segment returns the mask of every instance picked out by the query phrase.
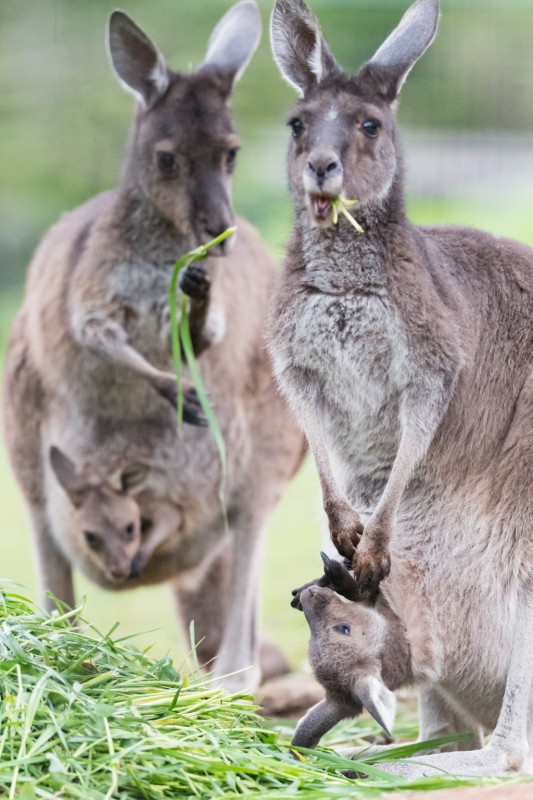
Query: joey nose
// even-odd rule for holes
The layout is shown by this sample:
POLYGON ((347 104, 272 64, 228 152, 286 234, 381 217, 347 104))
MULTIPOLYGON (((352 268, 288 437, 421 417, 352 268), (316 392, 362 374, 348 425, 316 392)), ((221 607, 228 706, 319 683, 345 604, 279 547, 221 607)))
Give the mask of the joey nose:
POLYGON ((110 570, 111 577, 117 580, 124 580, 129 577, 130 573, 130 565, 126 566, 111 566, 110 570))

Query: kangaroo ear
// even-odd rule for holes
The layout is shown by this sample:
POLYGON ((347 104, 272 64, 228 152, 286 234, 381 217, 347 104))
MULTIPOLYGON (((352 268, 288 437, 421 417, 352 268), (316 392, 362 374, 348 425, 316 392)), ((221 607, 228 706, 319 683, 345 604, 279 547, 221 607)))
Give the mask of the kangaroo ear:
POLYGON ((214 66, 228 76, 233 84, 241 77, 252 57, 260 41, 262 29, 261 17, 255 0, 241 0, 226 13, 215 27, 209 39, 207 52, 203 64, 214 66))
POLYGON ((169 83, 168 69, 164 57, 146 34, 123 12, 117 10, 112 13, 109 21, 107 42, 110 61, 124 88, 134 94, 139 103, 147 108, 151 107, 167 90, 169 83))
POLYGON ((318 84, 329 75, 341 73, 328 45, 321 32, 317 18, 302 0, 276 0, 271 20, 271 43, 274 57, 284 78, 303 96, 314 86, 318 84))
POLYGON ((51 466, 58 481, 67 494, 75 508, 79 508, 82 503, 86 493, 92 487, 86 479, 78 473, 75 465, 59 448, 52 446, 49 452, 49 457, 51 466))
POLYGON ((394 693, 390 691, 380 679, 371 675, 357 681, 354 688, 354 695, 362 704, 390 737, 396 711, 396 699, 394 693))
POLYGON ((396 98, 407 76, 414 65, 430 45, 435 37, 437 30, 439 18, 439 0, 416 0, 403 16, 399 24, 377 51, 370 61, 362 68, 361 72, 377 68, 383 87, 383 93, 390 102, 396 98))

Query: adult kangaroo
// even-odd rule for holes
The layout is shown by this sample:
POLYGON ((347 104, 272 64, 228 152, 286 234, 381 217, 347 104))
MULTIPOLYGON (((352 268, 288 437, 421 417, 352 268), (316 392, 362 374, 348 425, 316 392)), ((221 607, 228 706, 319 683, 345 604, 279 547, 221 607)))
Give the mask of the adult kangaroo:
MULTIPOLYGON (((281 72, 302 97, 290 114, 289 183, 295 206, 295 224, 272 316, 270 344, 279 383, 303 425, 318 468, 332 540, 342 554, 355 562, 355 575, 361 589, 372 591, 390 570, 389 544, 419 571, 417 596, 410 598, 400 613, 421 614, 430 621, 420 634, 438 660, 441 647, 445 650, 447 676, 422 693, 422 735, 456 730, 455 706, 446 691, 450 680, 467 711, 475 692, 470 689, 486 682, 489 712, 484 723, 495 728, 487 748, 464 754, 439 754, 423 760, 453 771, 485 773, 524 769, 533 737, 533 435, 531 423, 533 407, 533 251, 526 246, 479 231, 455 227, 423 228, 412 225, 405 216, 401 152, 395 118, 395 101, 407 74, 435 37, 439 13, 439 0, 416 0, 398 26, 354 77, 345 74, 336 62, 315 17, 302 0, 277 0, 272 16, 272 45, 281 72), (334 224, 337 196, 359 201, 354 212, 365 233, 358 234, 343 216, 334 224), (335 475, 328 457, 327 444, 335 451, 340 467, 335 475), (456 615, 458 604, 469 612, 456 615)), ((383 586, 391 598, 400 596, 391 588, 401 577, 400 563, 383 586)))
MULTIPOLYGON (((262 26, 255 1, 241 0, 219 21, 211 36, 204 61, 196 71, 185 74, 172 71, 153 42, 121 11, 110 17, 108 43, 111 62, 121 82, 136 97, 136 113, 125 166, 119 186, 65 215, 45 236, 30 266, 26 295, 15 322, 9 347, 5 384, 5 435, 12 466, 27 503, 39 566, 41 587, 68 604, 74 604, 72 562, 114 590, 172 579, 184 624, 195 618, 200 658, 204 663, 217 656, 216 676, 252 667, 226 680, 227 688, 255 687, 260 679, 257 627, 257 595, 263 533, 269 516, 302 457, 303 439, 274 385, 262 337, 267 298, 275 267, 254 229, 239 218, 237 239, 218 245, 218 257, 185 272, 180 287, 190 295, 191 335, 227 446, 227 474, 224 491, 231 538, 226 537, 220 498, 221 470, 217 449, 209 429, 188 425, 178 434, 175 408, 176 390, 169 336, 168 287, 177 257, 232 226, 231 178, 239 145, 228 103, 234 82, 240 77, 258 43, 262 26), (116 581, 91 573, 60 529, 69 500, 49 464, 53 447, 69 454, 83 475, 91 474, 96 486, 114 474, 120 484, 130 465, 142 467, 148 482, 144 488, 153 506, 158 496, 179 510, 180 522, 173 548, 154 554, 140 574, 116 581)), ((202 422, 194 395, 189 394, 187 409, 190 421, 202 422)), ((280 653, 274 672, 286 668, 280 653)))

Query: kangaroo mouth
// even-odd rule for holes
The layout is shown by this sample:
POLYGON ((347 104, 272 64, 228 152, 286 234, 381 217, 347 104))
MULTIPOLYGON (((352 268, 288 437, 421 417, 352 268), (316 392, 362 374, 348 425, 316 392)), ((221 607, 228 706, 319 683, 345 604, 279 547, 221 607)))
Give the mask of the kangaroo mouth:
POLYGON ((325 194, 307 194, 307 206, 311 222, 315 227, 324 228, 330 227, 333 223, 333 204, 334 196, 325 194))

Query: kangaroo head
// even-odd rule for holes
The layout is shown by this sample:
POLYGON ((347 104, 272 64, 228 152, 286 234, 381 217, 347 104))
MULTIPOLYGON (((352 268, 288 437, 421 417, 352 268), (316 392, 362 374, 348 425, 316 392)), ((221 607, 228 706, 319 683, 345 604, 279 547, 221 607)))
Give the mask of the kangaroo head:
MULTIPOLYGON (((241 0, 219 21, 210 38, 206 56, 201 66, 190 74, 177 73, 170 69, 157 47, 127 15, 120 11, 113 12, 109 21, 108 48, 111 62, 123 86, 135 95, 137 102, 135 125, 123 180, 123 187, 152 205, 158 215, 168 222, 190 246, 203 244, 233 224, 234 217, 231 202, 231 183, 239 145, 228 103, 233 86, 244 70, 256 49, 261 33, 260 15, 254 0, 241 0)), ((222 254, 229 244, 227 239, 212 254, 222 254)))
POLYGON ((67 494, 74 510, 74 534, 78 537, 86 560, 111 583, 121 583, 130 576, 133 561, 141 545, 141 517, 139 506, 131 495, 142 485, 148 469, 142 465, 133 465, 121 473, 121 489, 115 489, 110 482, 85 474, 57 447, 51 447, 50 452, 50 462, 57 480, 67 494))
POLYGON ((395 118, 395 101, 408 72, 434 39, 438 22, 440 0, 417 0, 407 11, 398 26, 370 60, 353 76, 347 75, 339 66, 321 32, 317 19, 302 0, 277 0, 272 16, 271 35, 274 56, 283 75, 302 97, 290 113, 289 124, 292 134, 288 161, 289 183, 298 211, 306 212, 315 228, 328 228, 334 220, 332 200, 338 195, 358 201, 362 207, 382 204, 401 173, 395 118))
POLYGON ((341 598, 328 588, 310 586, 302 592, 300 600, 311 631, 309 658, 316 677, 326 690, 328 702, 342 710, 343 717, 359 714, 364 706, 388 734, 393 724, 396 705, 394 694, 385 684, 382 673, 385 646, 388 640, 388 620, 371 605, 364 602, 355 603, 341 598))

